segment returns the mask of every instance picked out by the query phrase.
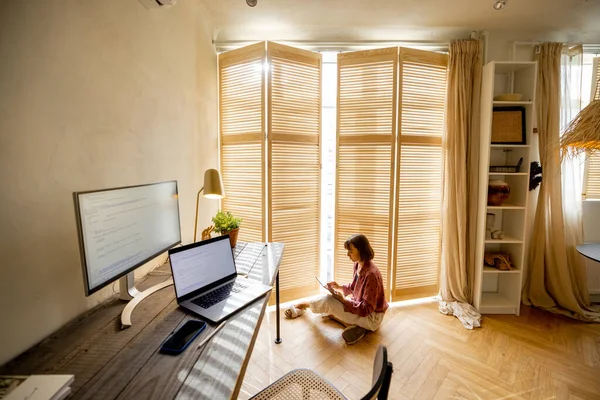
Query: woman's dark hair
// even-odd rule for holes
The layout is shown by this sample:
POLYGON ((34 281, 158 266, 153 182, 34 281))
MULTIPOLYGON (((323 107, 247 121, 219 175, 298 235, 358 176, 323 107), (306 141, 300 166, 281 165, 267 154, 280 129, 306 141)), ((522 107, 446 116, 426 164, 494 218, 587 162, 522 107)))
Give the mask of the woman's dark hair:
POLYGON ((366 236, 361 234, 355 234, 346 240, 344 244, 344 248, 348 250, 350 244, 359 251, 360 258, 362 262, 367 262, 373 259, 375 254, 366 236))

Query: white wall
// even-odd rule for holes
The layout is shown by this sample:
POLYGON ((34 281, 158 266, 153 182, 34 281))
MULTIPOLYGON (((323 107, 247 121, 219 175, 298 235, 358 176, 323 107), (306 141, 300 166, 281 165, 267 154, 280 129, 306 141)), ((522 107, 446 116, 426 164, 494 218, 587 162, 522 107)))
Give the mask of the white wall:
MULTIPOLYGON (((195 0, 180 0, 173 8, 149 11, 136 0, 36 0, 4 1, 0 3, 0 166, 1 185, 0 196, 0 277, 0 364, 4 363, 55 331, 67 322, 111 296, 114 292, 110 286, 88 298, 84 295, 72 196, 73 192, 175 179, 179 182, 183 243, 191 241, 196 192, 202 184, 204 169, 217 166, 217 108, 216 59, 202 5, 195 0)), ((206 227, 217 208, 217 202, 203 201, 199 227, 206 227)), ((150 263, 140 269, 144 273, 156 265, 150 263)))

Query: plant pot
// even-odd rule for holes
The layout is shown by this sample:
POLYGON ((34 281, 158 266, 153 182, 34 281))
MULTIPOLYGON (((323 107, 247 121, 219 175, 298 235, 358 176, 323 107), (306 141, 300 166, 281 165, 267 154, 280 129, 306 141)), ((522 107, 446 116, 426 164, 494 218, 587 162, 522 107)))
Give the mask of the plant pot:
POLYGON ((222 232, 222 236, 223 235, 229 234, 231 247, 233 248, 236 246, 239 230, 239 228, 237 228, 227 232, 222 232))

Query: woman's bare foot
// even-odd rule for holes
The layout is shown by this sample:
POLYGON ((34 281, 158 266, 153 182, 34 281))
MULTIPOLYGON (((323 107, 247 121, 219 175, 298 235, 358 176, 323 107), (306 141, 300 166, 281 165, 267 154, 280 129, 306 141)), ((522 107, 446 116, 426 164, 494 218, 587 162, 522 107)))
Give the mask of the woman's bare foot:
POLYGON ((285 310, 284 315, 288 318, 293 319, 298 317, 304 314, 309 305, 308 303, 300 303, 298 304, 289 306, 288 309, 285 310))

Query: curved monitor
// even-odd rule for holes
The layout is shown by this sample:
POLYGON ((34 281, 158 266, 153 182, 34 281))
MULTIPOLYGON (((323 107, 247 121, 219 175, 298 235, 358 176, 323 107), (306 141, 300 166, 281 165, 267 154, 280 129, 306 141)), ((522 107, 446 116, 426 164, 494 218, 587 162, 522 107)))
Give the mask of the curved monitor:
POLYGON ((111 283, 181 242, 177 181, 169 181, 158 183, 110 189, 74 193, 74 198, 86 295, 89 295, 111 283))

